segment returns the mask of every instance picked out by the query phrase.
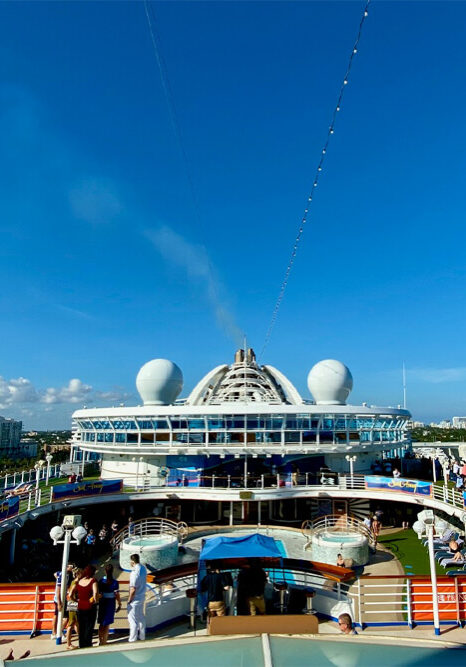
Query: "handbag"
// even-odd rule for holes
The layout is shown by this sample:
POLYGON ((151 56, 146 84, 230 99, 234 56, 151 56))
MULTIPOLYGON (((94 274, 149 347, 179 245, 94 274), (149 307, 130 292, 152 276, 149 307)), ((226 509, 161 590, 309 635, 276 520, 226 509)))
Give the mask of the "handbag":
POLYGON ((68 600, 67 603, 66 607, 67 611, 77 611, 78 609, 78 602, 74 600, 68 600))

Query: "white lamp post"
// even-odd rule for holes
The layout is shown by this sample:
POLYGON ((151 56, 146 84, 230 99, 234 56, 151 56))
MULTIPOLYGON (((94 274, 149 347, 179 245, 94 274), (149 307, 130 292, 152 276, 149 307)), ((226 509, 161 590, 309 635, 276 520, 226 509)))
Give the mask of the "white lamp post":
POLYGON ((427 518, 423 520, 427 529, 430 570, 432 593, 433 609, 434 629, 436 635, 440 635, 439 610, 438 604, 437 581, 435 565, 434 547, 433 542, 434 526, 434 522, 433 518, 427 518))
POLYGON ((432 457, 433 479, 434 484, 435 483, 437 482, 436 467, 436 458, 437 458, 434 454, 432 457))
POLYGON ((356 455, 351 456, 346 454, 345 458, 349 463, 350 468, 351 488, 353 488, 353 482, 354 462, 356 461, 357 457, 356 455))
POLYGON ((38 460, 35 465, 34 467, 36 472, 36 476, 35 497, 35 505, 37 506, 38 502, 39 490, 40 472, 46 461, 42 460, 38 460))
POLYGON ((46 478, 46 486, 48 486, 49 482, 50 473, 50 469, 52 458, 53 458, 51 453, 47 453, 45 457, 47 463, 46 478))
POLYGON ((49 534, 55 545, 60 544, 64 545, 62 561, 60 592, 60 607, 57 620, 56 639, 56 645, 62 644, 62 635, 63 615, 66 603, 67 583, 67 572, 70 544, 80 544, 81 540, 86 536, 87 532, 83 526, 75 524, 81 521, 81 516, 65 516, 63 526, 55 526, 51 529, 49 534))

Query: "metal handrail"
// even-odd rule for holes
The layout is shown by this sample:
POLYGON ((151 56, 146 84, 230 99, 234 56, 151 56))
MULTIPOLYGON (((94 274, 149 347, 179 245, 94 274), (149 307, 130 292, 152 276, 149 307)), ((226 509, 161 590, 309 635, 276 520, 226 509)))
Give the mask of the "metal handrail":
POLYGON ((310 520, 303 522, 301 529, 304 535, 308 538, 308 542, 307 547, 311 542, 313 537, 317 537, 325 532, 337 533, 344 530, 345 531, 362 535, 367 538, 371 547, 376 547, 375 538, 372 531, 361 521, 355 517, 347 514, 335 514, 331 515, 326 515, 312 521, 310 520))
POLYGON ((148 517, 133 521, 131 524, 125 526, 110 540, 110 544, 116 549, 120 548, 121 543, 126 539, 137 536, 142 537, 158 535, 170 535, 178 537, 181 543, 188 533, 188 525, 184 522, 175 522, 164 518, 148 517))

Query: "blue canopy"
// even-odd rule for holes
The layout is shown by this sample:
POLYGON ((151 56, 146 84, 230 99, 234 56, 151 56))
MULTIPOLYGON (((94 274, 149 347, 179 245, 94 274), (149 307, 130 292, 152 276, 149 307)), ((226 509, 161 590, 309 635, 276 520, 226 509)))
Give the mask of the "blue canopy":
POLYGON ((221 536, 210 538, 205 540, 199 557, 199 561, 242 558, 281 558, 281 554, 273 538, 259 534, 252 534, 239 537, 229 537, 221 536))

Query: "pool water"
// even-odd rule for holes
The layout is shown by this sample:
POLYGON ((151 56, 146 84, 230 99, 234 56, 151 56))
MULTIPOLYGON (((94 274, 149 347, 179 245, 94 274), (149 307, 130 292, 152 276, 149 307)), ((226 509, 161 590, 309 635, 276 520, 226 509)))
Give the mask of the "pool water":
POLYGON ((141 539, 135 539, 131 540, 130 545, 136 547, 159 547, 163 546, 167 544, 171 544, 174 540, 173 536, 166 537, 163 536, 159 537, 149 537, 141 539))
MULTIPOLYGON (((272 667, 302 667, 309 664, 318 667, 402 667, 420 666, 441 667, 451 664, 461 664, 466 656, 466 650, 459 647, 451 648, 427 648, 420 646, 401 646, 394 643, 389 645, 365 643, 360 635, 352 638, 337 637, 331 640, 269 636, 272 667)), ((35 667, 111 667, 132 667, 137 664, 155 667, 177 666, 187 664, 191 667, 229 667, 264 667, 264 657, 261 639, 257 637, 232 639, 207 640, 197 643, 186 642, 158 647, 152 643, 150 647, 125 649, 125 645, 121 645, 118 650, 89 649, 71 654, 58 654, 34 658, 35 667)))
POLYGON ((323 533, 322 536, 327 542, 331 542, 340 544, 353 543, 351 544, 358 543, 365 539, 364 537, 358 534, 349 535, 342 533, 335 534, 331 533, 323 533))

